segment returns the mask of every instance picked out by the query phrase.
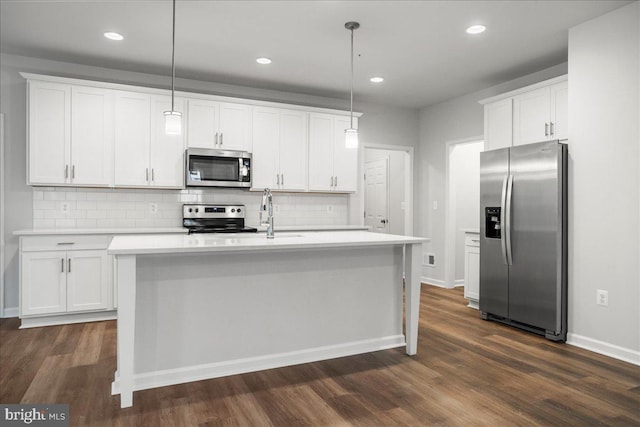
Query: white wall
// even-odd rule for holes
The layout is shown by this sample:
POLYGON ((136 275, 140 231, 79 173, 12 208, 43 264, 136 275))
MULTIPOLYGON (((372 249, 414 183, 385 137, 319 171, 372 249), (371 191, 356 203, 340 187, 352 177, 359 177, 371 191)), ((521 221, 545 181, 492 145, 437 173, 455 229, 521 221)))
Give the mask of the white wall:
POLYGON ((447 149, 446 142, 483 135, 483 108, 478 102, 479 100, 561 75, 567 73, 567 64, 565 63, 477 92, 458 97, 430 107, 420 111, 420 144, 417 162, 419 175, 417 183, 420 192, 417 204, 420 215, 418 221, 418 235, 431 238, 431 241, 423 245, 424 252, 435 253, 436 267, 422 266, 422 281, 439 285, 445 285, 445 182, 447 149), (433 209, 433 201, 438 202, 438 210, 433 209))
MULTIPOLYGON (((5 158, 2 166, 5 180, 5 202, 2 207, 5 213, 5 262, 4 277, 5 315, 17 315, 18 295, 18 259, 17 254, 18 240, 12 233, 16 230, 33 228, 33 215, 57 215, 52 213, 46 214, 47 209, 33 209, 33 191, 26 183, 26 81, 17 73, 21 71, 152 87, 166 88, 170 86, 170 76, 163 74, 147 74, 4 54, 0 54, 0 112, 5 113, 5 158)), ((418 110, 359 102, 355 93, 354 109, 364 113, 359 122, 362 141, 374 144, 392 144, 416 146, 418 142, 418 110)), ((181 90, 320 107, 349 110, 348 95, 343 99, 330 98, 217 83, 182 79, 177 78, 176 89, 181 90)), ((340 208, 336 213, 344 223, 361 224, 363 204, 362 190, 354 196, 330 196, 330 202, 344 206, 347 212, 344 216, 340 208)), ((289 194, 284 202, 286 208, 301 208, 298 213, 304 216, 304 211, 329 201, 321 195, 299 196, 289 194)), ((60 189, 49 188, 46 192, 61 193, 53 197, 67 197, 70 192, 60 189)), ((122 215, 119 209, 108 209, 114 216, 114 223, 125 218, 117 218, 122 215)), ((293 223, 301 221, 293 211, 287 221, 293 223)), ((166 214, 173 217, 165 219, 175 221, 175 209, 169 208, 166 214)), ((122 206, 131 216, 140 216, 138 208, 127 210, 122 206)), ((154 224, 155 219, 145 217, 136 219, 154 224)), ((173 199, 177 192, 159 192, 164 194, 173 199)), ((127 192, 118 190, 107 190, 119 195, 127 192)), ((248 203, 253 203, 253 195, 247 194, 248 203)), ((207 195, 205 199, 211 197, 216 200, 216 196, 207 195)), ((63 220, 71 218, 47 218, 63 220)), ((321 222, 327 219, 315 218, 321 222)), ((0 306, 0 316, 4 310, 0 306)))
POLYGON ((569 190, 570 194, 569 251, 569 340, 575 344, 623 356, 640 364, 640 275, 638 268, 640 257, 640 119, 639 93, 640 81, 640 4, 636 2, 575 27, 569 32, 569 190), (596 306, 596 289, 608 290, 609 307, 596 306))

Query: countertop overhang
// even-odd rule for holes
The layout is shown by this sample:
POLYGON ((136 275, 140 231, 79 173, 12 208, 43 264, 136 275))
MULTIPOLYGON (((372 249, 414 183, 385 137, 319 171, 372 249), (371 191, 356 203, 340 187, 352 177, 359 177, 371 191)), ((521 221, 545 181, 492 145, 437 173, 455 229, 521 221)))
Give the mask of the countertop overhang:
POLYGON ((365 231, 326 231, 304 232, 276 232, 275 237, 269 240, 264 234, 229 234, 159 235, 115 236, 108 249, 108 253, 114 255, 176 254, 181 253, 253 251, 349 247, 376 246, 414 244, 425 242, 429 239, 418 237, 383 234, 365 231))

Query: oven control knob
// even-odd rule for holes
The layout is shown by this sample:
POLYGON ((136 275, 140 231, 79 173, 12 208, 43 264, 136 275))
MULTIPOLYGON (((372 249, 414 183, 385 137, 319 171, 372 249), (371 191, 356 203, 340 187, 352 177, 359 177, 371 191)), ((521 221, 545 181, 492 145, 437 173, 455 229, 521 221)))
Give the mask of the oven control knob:
POLYGON ((233 213, 236 211, 235 208, 232 208, 231 211, 233 213))
POLYGON ((195 212, 198 213, 199 211, 198 207, 197 209, 196 207, 195 212))
POLYGON ((190 208, 189 207, 188 212, 192 213, 190 212, 193 212, 193 210, 194 209, 190 208))
POLYGON ((239 214, 241 212, 241 208, 238 208, 237 211, 239 214))

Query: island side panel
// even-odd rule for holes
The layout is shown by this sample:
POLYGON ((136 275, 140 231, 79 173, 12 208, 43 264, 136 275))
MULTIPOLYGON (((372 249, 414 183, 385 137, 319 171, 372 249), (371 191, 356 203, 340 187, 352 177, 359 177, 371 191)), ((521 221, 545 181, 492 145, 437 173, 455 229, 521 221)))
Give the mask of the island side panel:
POLYGON ((135 339, 134 335, 136 319, 136 255, 120 255, 115 258, 116 268, 115 278, 118 289, 118 310, 117 331, 118 353, 118 377, 121 408, 131 407, 133 403, 134 377, 135 339))
POLYGON ((406 353, 409 355, 415 355, 417 351, 418 330, 420 302, 420 290, 421 286, 420 277, 420 268, 421 264, 420 260, 421 244, 407 244, 405 260, 406 264, 405 269, 405 296, 406 318, 406 338, 407 342, 406 353))
MULTIPOLYGON (((402 245, 286 251, 269 251, 138 256, 138 296, 137 300, 135 373, 144 376, 159 372, 170 373, 194 366, 205 367, 209 365, 280 354, 296 354, 310 350, 351 344, 364 341, 386 343, 386 348, 405 345, 402 328, 402 245)), ((147 379, 147 387, 141 383, 136 389, 148 388, 154 381, 147 379)), ((319 351, 315 360, 323 359, 323 352, 319 351)))

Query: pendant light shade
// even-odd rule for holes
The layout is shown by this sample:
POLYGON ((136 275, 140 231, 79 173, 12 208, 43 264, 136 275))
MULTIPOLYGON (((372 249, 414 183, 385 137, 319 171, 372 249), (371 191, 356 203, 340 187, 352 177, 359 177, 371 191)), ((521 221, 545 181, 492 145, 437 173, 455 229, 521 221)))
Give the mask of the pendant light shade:
POLYGON ((171 135, 178 135, 182 133, 182 113, 175 111, 174 103, 175 89, 175 16, 176 0, 173 0, 172 23, 172 71, 171 94, 171 111, 164 111, 165 121, 165 133, 171 135))
POLYGON ((345 148, 358 148, 358 138, 359 140, 358 130, 354 128, 353 123, 353 63, 354 65, 353 56, 354 51, 353 44, 353 38, 354 30, 360 28, 360 23, 352 21, 345 23, 345 28, 351 32, 351 57, 350 61, 351 65, 351 77, 350 100, 350 128, 345 130, 345 148))

